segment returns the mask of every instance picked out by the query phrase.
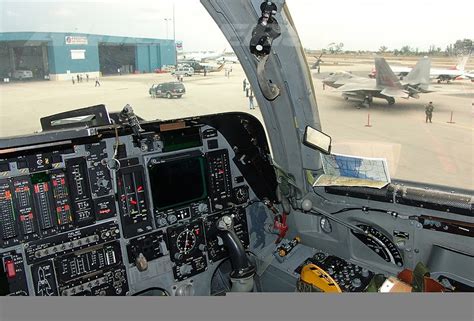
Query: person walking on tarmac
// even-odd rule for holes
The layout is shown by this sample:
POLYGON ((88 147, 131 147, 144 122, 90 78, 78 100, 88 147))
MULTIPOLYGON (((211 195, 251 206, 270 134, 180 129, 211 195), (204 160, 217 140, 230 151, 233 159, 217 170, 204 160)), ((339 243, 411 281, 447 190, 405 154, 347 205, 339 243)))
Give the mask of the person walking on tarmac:
POLYGON ((431 124, 432 122, 432 118, 434 109, 433 102, 430 101, 428 105, 425 106, 426 121, 424 122, 428 123, 428 120, 431 124))
POLYGON ((249 106, 250 110, 251 110, 255 109, 254 100, 254 95, 252 90, 250 90, 248 98, 249 100, 249 106))

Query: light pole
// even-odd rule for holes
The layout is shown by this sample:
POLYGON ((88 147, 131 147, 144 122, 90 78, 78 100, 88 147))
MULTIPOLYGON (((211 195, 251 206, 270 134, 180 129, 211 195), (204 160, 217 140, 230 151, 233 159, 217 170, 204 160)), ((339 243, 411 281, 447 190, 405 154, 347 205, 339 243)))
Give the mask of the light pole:
POLYGON ((172 20, 171 18, 166 18, 164 19, 166 23, 166 39, 170 38, 169 37, 168 28, 168 22, 172 20))
POLYGON ((173 2, 173 13, 172 11, 173 17, 173 40, 175 55, 175 68, 177 68, 178 60, 178 54, 176 46, 176 26, 175 9, 175 2, 173 2))
POLYGON ((173 22, 173 39, 175 43, 176 41, 176 35, 175 20, 176 22, 175 15, 175 4, 173 1, 173 20, 172 18, 173 22))

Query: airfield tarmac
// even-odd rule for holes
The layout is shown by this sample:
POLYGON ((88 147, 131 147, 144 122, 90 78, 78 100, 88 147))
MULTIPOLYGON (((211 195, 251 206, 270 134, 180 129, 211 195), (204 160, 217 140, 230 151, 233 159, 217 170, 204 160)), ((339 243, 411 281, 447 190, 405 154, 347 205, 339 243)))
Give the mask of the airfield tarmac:
MULTIPOLYGON (((392 178, 430 183, 465 189, 474 190, 474 135, 473 118, 474 84, 469 81, 456 81, 450 84, 432 84, 436 92, 424 95, 418 99, 398 100, 394 106, 388 106, 385 100, 374 99, 372 107, 357 109, 355 102, 344 101, 340 94, 331 88, 323 89, 321 80, 331 72, 346 70, 365 76, 370 72, 372 66, 367 62, 321 66, 321 75, 311 70, 323 130, 333 137, 334 153, 387 158, 392 178), (433 100, 435 108, 432 124, 425 124, 424 105, 433 100), (371 127, 367 127, 369 114, 371 127), (452 114, 454 123, 449 123, 452 114)), ((25 134, 40 130, 39 118, 59 112, 103 103, 112 111, 120 111, 128 102, 138 115, 148 120, 159 119, 169 119, 232 111, 240 111, 250 113, 262 120, 259 108, 249 111, 248 102, 242 89, 242 81, 245 76, 240 66, 236 64, 229 78, 225 77, 224 72, 193 76, 184 80, 187 93, 182 99, 151 99, 147 92, 151 84, 174 80, 169 74, 151 74, 110 76, 101 78, 101 87, 94 87, 94 80, 73 85, 70 81, 58 82, 25 82, 0 85, 0 137, 25 134)))

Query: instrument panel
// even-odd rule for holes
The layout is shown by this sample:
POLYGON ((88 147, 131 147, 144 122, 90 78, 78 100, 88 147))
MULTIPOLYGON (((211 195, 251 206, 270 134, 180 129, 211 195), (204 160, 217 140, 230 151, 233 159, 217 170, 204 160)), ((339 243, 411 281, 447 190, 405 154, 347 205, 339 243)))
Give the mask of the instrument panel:
MULTIPOLYGON (((276 204, 277 180, 263 128, 257 120, 246 114, 222 114, 171 122, 145 122, 139 136, 128 128, 106 126, 91 136, 86 135, 63 141, 54 141, 55 134, 43 139, 33 136, 21 139, 12 147, 0 150, 0 295, 67 296, 140 295, 151 288, 173 295, 210 295, 213 277, 225 270, 224 260, 229 259, 229 254, 216 228, 217 221, 224 216, 232 217, 234 231, 245 249, 259 259, 263 247, 274 244, 274 231, 266 228, 268 218, 273 219, 276 214, 261 203, 276 204)), ((321 236, 318 241, 322 249, 338 256, 312 256, 310 261, 334 272, 329 274, 347 291, 362 291, 374 273, 398 271, 409 266, 424 252, 415 246, 415 229, 460 234, 452 221, 437 222, 435 217, 423 216, 419 224, 412 224, 407 220, 391 224, 381 224, 388 216, 373 217, 368 221, 366 212, 351 216, 352 222, 367 233, 348 232, 351 238, 345 238, 340 226, 323 219, 319 220, 319 228, 309 232, 321 236), (351 250, 356 250, 357 261, 376 267, 368 273, 357 265, 346 264, 337 258, 351 257, 351 250), (348 246, 333 246, 340 243, 348 246)), ((284 268, 283 274, 293 278, 295 268, 310 257, 297 252, 294 259, 298 265, 284 268)), ((312 226, 314 219, 303 213, 295 213, 292 218, 301 226, 312 226)), ((273 278, 269 277, 270 290, 280 290, 271 286, 273 278)), ((462 225, 463 233, 473 234, 462 225)), ((267 269, 265 276, 277 270, 267 269)))
POLYGON ((212 264, 229 257, 221 241, 216 235, 215 226, 217 219, 224 215, 232 215, 235 219, 235 231, 247 248, 249 241, 245 205, 255 194, 236 164, 232 146, 221 133, 210 125, 200 124, 163 132, 159 126, 144 134, 139 142, 131 133, 121 132, 119 136, 104 135, 99 139, 76 140, 57 147, 32 146, 5 155, 0 153, 0 249, 0 286, 2 295, 68 296, 111 295, 130 295, 143 290, 142 280, 152 280, 154 286, 172 289, 197 275, 206 273, 212 264))

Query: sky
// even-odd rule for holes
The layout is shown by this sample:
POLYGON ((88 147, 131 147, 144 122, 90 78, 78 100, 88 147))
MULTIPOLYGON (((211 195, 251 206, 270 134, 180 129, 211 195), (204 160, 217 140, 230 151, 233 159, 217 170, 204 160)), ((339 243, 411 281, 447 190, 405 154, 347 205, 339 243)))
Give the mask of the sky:
MULTIPOLYGON (((399 49, 405 45, 422 50, 427 50, 431 44, 445 49, 448 44, 454 43, 457 39, 474 38, 474 32, 471 0, 430 1, 426 0, 398 0, 394 1, 374 0, 286 0, 304 47, 317 50, 328 47, 330 43, 344 43, 344 50, 376 50, 383 45, 391 49, 399 49)), ((23 0, 0 0, 0 32, 30 31, 55 32, 71 32, 172 39, 174 26, 177 40, 183 41, 184 51, 202 51, 206 50, 219 51, 230 47, 219 29, 198 0, 81 0, 51 0, 47 1, 23 0), (173 21, 173 3, 175 7, 175 21, 173 21)))

